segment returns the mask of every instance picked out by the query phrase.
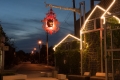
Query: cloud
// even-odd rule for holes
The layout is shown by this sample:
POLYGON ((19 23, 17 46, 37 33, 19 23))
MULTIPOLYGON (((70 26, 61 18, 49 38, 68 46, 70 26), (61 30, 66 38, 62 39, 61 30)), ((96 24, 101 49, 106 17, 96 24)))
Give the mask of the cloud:
POLYGON ((5 27, 5 29, 14 30, 24 30, 24 29, 18 26, 23 26, 23 25, 10 22, 3 22, 1 23, 4 30, 5 27))
MULTIPOLYGON (((14 38, 16 47, 17 47, 17 50, 24 50, 26 52, 31 52, 29 51, 33 50, 34 47, 38 48, 38 40, 42 40, 43 44, 46 44, 46 32, 43 30, 41 25, 43 24, 39 21, 41 20, 36 18, 29 19, 23 18, 19 18, 19 22, 20 20, 21 24, 20 23, 6 22, 2 22, 3 27, 8 36, 14 38)), ((60 27, 58 28, 60 28, 58 32, 51 34, 53 35, 48 35, 48 41, 49 45, 48 43, 49 46, 53 46, 59 42, 61 40, 69 33, 73 33, 74 29, 73 28, 73 24, 71 23, 68 24, 70 25, 67 24, 63 21, 60 22, 60 27)))
MULTIPOLYGON (((25 37, 29 37, 25 39, 23 39, 19 38, 21 39, 15 41, 15 44, 18 45, 18 49, 16 50, 23 50, 27 52, 30 52, 35 46, 37 49, 38 45, 38 40, 42 40, 43 43, 45 43, 45 40, 46 36, 45 38, 46 34, 44 33, 40 33, 42 34, 35 32, 37 33, 33 33, 26 35, 28 36, 23 36, 23 38, 25 37)), ((22 36, 21 35, 21 37, 22 37, 22 36)))
MULTIPOLYGON (((17 50, 23 50, 27 52, 28 52, 32 51, 35 46, 38 50, 38 40, 42 40, 42 43, 45 44, 46 44, 46 39, 47 35, 46 37, 46 32, 43 32, 41 33, 38 31, 39 32, 27 34, 27 36, 20 36, 24 38, 22 40, 19 36, 20 39, 17 41, 16 39, 15 43, 17 46, 18 44, 18 46, 17 50), (26 38, 27 37, 29 38, 26 38)), ((53 46, 63 39, 68 33, 70 33, 72 32, 67 30, 67 32, 65 29, 65 31, 61 29, 62 30, 60 30, 57 32, 51 35, 49 33, 48 37, 48 41, 49 45, 48 43, 49 47, 52 46, 53 46)))
POLYGON ((30 22, 35 23, 36 23, 40 24, 41 22, 41 20, 39 19, 34 18, 36 19, 22 19, 23 23, 24 22, 32 23, 30 22))

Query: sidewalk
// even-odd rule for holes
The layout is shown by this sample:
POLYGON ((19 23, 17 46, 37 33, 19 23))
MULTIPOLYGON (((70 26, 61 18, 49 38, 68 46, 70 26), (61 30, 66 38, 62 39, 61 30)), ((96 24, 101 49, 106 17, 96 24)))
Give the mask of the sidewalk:
POLYGON ((16 72, 23 64, 19 64, 17 66, 16 64, 13 68, 9 69, 12 70, 16 72))
POLYGON ((28 78, 25 80, 57 80, 59 79, 48 77, 41 77, 37 78, 28 78))
POLYGON ((40 76, 40 72, 38 71, 37 73, 36 71, 34 72, 34 71, 28 74, 25 75, 27 75, 27 79, 25 80, 59 80, 57 78, 49 77, 42 77, 40 76))
POLYGON ((20 67, 21 66, 23 65, 21 64, 17 65, 16 65, 10 69, 6 70, 3 71, 6 72, 12 72, 16 73, 16 72, 20 67))

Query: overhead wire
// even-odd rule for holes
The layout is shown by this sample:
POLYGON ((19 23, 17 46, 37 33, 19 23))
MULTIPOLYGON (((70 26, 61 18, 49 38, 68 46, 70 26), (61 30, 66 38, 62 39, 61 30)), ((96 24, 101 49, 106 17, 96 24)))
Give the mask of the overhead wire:
MULTIPOLYGON (((62 29, 65 29, 70 31, 73 31, 64 27, 61 26, 65 26, 65 24, 67 24, 70 27, 71 25, 67 21, 70 18, 72 12, 68 12, 67 16, 65 17, 65 19, 63 20, 64 21, 64 23, 60 24, 60 26, 62 29), (66 23, 64 24, 64 23, 66 23)), ((64 5, 66 5, 68 3, 69 0, 64 1, 65 3, 64 5)), ((57 15, 61 14, 61 10, 59 11, 57 15)), ((44 0, 46 2, 47 0, 44 0)))
MULTIPOLYGON (((67 21, 70 17, 72 12, 68 12, 67 16, 65 17, 64 22, 66 24, 70 27, 72 26, 68 23, 67 22, 67 21)), ((72 31, 72 30, 65 28, 64 28, 61 26, 63 30, 64 29, 69 30, 72 31)), ((68 1, 69 0, 67 0, 65 4, 66 5, 68 1)), ((61 25, 65 25, 63 23, 61 25)))
POLYGON ((72 12, 69 12, 67 16, 64 21, 68 26, 69 24, 69 28, 71 26, 68 22, 67 24, 67 21, 70 17, 72 12))

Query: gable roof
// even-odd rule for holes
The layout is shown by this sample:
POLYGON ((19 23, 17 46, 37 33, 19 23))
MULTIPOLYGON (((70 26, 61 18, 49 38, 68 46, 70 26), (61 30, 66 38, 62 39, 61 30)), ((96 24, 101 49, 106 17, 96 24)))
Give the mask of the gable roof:
MULTIPOLYGON (((106 10, 100 6, 98 5, 95 6, 95 7, 89 15, 83 24, 80 30, 81 34, 82 32, 85 27, 85 26, 90 18, 97 8, 101 9, 103 12, 104 10, 104 12, 101 17, 102 20, 103 18, 105 24, 105 15, 108 14, 110 15, 112 13, 108 12, 111 7, 112 7, 116 0, 113 0, 106 10)), ((120 21, 120 19, 115 16, 113 17, 116 18, 118 20, 119 19, 120 21)))
POLYGON ((54 52, 56 48, 64 41, 69 37, 71 37, 79 41, 82 41, 80 39, 70 34, 67 35, 67 36, 63 38, 60 42, 53 47, 54 52))

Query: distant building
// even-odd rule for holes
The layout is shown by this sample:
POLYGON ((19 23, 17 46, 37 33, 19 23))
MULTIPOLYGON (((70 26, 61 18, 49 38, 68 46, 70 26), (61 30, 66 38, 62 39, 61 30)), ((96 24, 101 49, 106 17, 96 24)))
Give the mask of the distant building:
POLYGON ((4 42, 5 40, 2 34, 2 26, 0 24, 0 73, 4 68, 4 42))

